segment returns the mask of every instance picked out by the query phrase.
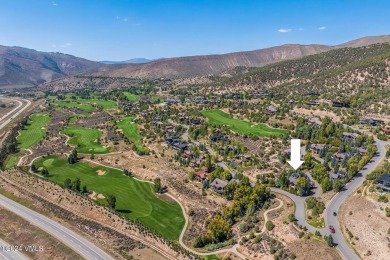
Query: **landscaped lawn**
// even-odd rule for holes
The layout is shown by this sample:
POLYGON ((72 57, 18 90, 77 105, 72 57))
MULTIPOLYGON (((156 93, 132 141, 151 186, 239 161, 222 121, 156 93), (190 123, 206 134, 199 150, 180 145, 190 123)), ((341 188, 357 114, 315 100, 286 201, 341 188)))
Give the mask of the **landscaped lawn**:
POLYGON ((137 147, 137 150, 141 151, 145 151, 145 149, 146 149, 142 143, 143 136, 138 133, 138 126, 137 124, 133 122, 134 117, 124 117, 117 122, 117 126, 121 129, 122 129, 124 135, 130 139, 137 147))
POLYGON ((73 101, 69 102, 61 101, 55 101, 57 102, 53 102, 52 104, 63 107, 73 108, 77 108, 83 111, 87 112, 91 112, 96 110, 96 108, 91 105, 87 103, 83 104, 79 104, 79 103, 73 101))
POLYGON ((224 125, 229 126, 231 130, 238 133, 243 135, 262 136, 272 136, 281 137, 287 134, 287 131, 283 129, 277 129, 269 127, 266 125, 261 123, 257 124, 233 118, 228 114, 220 110, 202 110, 202 114, 208 118, 210 123, 218 125, 224 125))
POLYGON ((100 138, 101 135, 99 130, 94 128, 74 127, 64 129, 61 133, 65 134, 71 137, 68 143, 77 146, 77 150, 79 153, 96 154, 101 154, 108 153, 111 148, 109 147, 105 147, 97 142, 100 138))
POLYGON ((128 92, 125 92, 123 93, 129 101, 138 101, 140 98, 138 95, 132 94, 128 92))
POLYGON ((21 134, 17 137, 18 147, 21 149, 27 149, 38 143, 38 142, 42 140, 46 133, 44 129, 43 128, 48 124, 50 120, 50 115, 46 112, 42 112, 40 113, 36 113, 30 116, 30 121, 29 119, 28 123, 20 133, 21 134))
MULTIPOLYGON (((152 189, 153 185, 146 182, 142 182, 126 176, 121 171, 101 166, 93 167, 88 164, 80 162, 73 164, 68 164, 66 158, 54 156, 39 159, 35 164, 38 168, 42 166, 48 170, 49 174, 47 178, 62 185, 65 179, 69 178, 73 181, 76 177, 81 180, 81 186, 86 185, 88 190, 93 190, 98 194, 102 194, 106 197, 111 194, 116 196, 116 209, 122 214, 132 219, 137 220, 169 239, 177 240, 184 225, 184 218, 179 204, 164 201, 158 198, 154 193, 152 189), (104 175, 97 175, 98 170, 105 171, 104 175)), ((98 201, 107 205, 105 198, 98 201)))

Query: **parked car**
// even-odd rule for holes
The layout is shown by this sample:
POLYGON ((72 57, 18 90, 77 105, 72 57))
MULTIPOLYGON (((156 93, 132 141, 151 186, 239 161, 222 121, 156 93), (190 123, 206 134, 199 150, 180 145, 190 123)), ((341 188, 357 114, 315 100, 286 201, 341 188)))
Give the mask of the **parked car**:
POLYGON ((337 216, 337 213, 335 212, 333 212, 333 216, 337 216))
POLYGON ((329 229, 331 233, 335 233, 335 230, 333 226, 329 226, 329 229))

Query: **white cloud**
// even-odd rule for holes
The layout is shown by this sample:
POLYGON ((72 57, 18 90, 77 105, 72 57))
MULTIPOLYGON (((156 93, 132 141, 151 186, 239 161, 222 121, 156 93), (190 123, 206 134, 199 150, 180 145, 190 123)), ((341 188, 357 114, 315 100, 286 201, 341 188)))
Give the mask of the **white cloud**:
POLYGON ((52 6, 57 6, 57 3, 55 1, 51 1, 52 6))
POLYGON ((288 29, 282 28, 278 30, 278 32, 283 33, 287 33, 292 31, 292 29, 288 29))
POLYGON ((317 29, 321 30, 325 30, 327 28, 324 26, 322 26, 317 29))

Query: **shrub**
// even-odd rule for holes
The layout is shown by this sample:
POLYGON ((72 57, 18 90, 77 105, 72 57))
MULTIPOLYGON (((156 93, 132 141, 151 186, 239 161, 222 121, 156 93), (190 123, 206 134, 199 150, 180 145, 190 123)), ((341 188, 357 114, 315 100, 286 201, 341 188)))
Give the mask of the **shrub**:
POLYGON ((271 222, 270 220, 266 222, 266 229, 269 231, 273 230, 275 226, 272 221, 271 222))

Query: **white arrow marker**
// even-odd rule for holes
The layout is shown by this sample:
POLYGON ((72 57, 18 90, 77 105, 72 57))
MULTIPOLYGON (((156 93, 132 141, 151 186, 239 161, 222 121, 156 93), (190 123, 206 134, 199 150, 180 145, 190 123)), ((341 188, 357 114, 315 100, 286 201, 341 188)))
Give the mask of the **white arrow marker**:
POLYGON ((296 170, 302 165, 303 161, 301 161, 301 149, 300 145, 301 141, 300 139, 291 139, 291 160, 287 162, 293 167, 295 171, 296 170))

